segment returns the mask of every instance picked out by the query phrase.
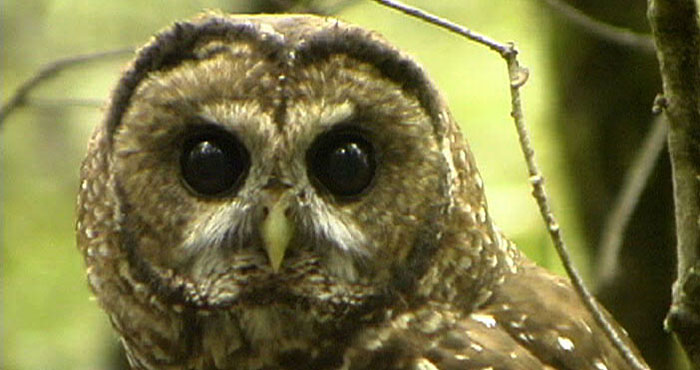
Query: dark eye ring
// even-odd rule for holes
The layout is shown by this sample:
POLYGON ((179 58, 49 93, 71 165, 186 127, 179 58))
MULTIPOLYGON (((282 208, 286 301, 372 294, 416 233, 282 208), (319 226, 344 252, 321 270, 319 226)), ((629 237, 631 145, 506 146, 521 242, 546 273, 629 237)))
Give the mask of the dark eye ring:
POLYGON ((225 131, 212 129, 204 129, 192 134, 184 140, 180 157, 180 171, 185 184, 193 191, 199 195, 208 196, 222 196, 229 195, 241 185, 250 167, 250 156, 244 145, 233 135, 225 131))
POLYGON ((307 166, 310 177, 332 194, 341 197, 350 197, 358 195, 368 189, 374 179, 377 165, 376 160, 375 148, 367 138, 365 134, 357 130, 345 128, 344 129, 332 130, 319 136, 312 144, 307 153, 307 166))

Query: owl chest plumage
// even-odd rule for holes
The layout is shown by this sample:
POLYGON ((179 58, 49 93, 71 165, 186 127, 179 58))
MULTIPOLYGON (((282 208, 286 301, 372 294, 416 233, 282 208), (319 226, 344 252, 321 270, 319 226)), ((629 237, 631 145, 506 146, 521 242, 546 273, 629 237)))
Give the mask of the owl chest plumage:
POLYGON ((285 307, 268 306, 242 310, 228 314, 217 314, 209 318, 203 318, 201 324, 202 331, 198 339, 200 347, 196 355, 191 356, 192 366, 201 369, 215 368, 226 369, 231 368, 250 369, 273 368, 300 368, 314 364, 319 368, 337 368, 343 343, 348 341, 348 337, 342 337, 339 330, 328 330, 329 325, 319 322, 319 317, 314 314, 313 310, 302 310, 285 307), (319 331, 319 327, 326 329, 319 331))
POLYGON ((344 322, 340 317, 318 320, 321 316, 312 310, 295 310, 287 308, 269 307, 244 310, 236 314, 201 319, 197 350, 179 366, 207 369, 261 369, 266 368, 297 369, 473 369, 492 366, 496 369, 525 369, 548 368, 573 369, 625 369, 626 364, 617 352, 601 343, 602 333, 590 315, 580 310, 575 294, 566 281, 560 278, 542 277, 538 268, 526 264, 524 276, 513 275, 494 288, 494 293, 484 305, 473 310, 446 302, 429 302, 402 309, 386 307, 376 311, 372 319, 353 317, 344 322))

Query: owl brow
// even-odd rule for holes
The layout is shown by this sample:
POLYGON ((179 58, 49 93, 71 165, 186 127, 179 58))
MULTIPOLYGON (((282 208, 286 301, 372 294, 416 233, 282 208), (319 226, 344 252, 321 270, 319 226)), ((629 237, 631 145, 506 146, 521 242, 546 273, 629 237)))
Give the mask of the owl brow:
POLYGON ((436 98, 437 91, 420 66, 392 46, 377 40, 368 40, 369 33, 361 29, 354 29, 339 31, 334 26, 315 33, 295 51, 296 61, 300 66, 304 66, 321 62, 327 60, 336 55, 345 55, 356 60, 373 65, 383 75, 396 84, 409 94, 417 97, 421 105, 437 125, 439 121, 440 103, 436 98))
POLYGON ((161 33, 150 43, 139 51, 137 56, 128 69, 123 75, 113 93, 107 116, 106 125, 110 147, 113 142, 113 134, 121 122, 122 117, 129 105, 131 97, 139 84, 149 73, 171 69, 186 60, 192 60, 200 58, 195 51, 197 45, 204 39, 222 39, 244 41, 249 41, 251 46, 272 59, 280 57, 271 51, 282 52, 284 39, 280 36, 276 37, 266 34, 262 38, 257 24, 251 22, 235 23, 224 18, 214 17, 202 23, 179 22, 167 30, 161 33))

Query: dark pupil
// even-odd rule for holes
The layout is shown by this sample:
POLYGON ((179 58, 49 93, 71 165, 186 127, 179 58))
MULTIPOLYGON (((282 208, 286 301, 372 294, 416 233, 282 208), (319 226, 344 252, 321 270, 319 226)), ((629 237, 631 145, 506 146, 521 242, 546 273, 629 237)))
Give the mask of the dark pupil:
POLYGON ((244 147, 233 138, 211 135, 209 136, 195 137, 186 143, 181 159, 181 169, 184 180, 195 191, 204 195, 216 195, 230 191, 238 184, 249 166, 249 159, 244 147))
POLYGON ((375 166, 375 160, 372 146, 360 135, 348 133, 328 134, 320 138, 310 153, 310 158, 312 174, 333 194, 341 196, 349 196, 359 194, 368 187, 374 176, 375 166))

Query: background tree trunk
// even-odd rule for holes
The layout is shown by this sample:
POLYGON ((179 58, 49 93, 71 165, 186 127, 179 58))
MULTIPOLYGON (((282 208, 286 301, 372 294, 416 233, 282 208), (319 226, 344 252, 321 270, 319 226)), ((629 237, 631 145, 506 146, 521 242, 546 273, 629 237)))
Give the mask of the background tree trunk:
MULTIPOLYGON (((558 20, 558 31, 553 37, 554 78, 559 102, 552 106, 556 111, 556 125, 563 140, 573 186, 577 188, 577 202, 582 212, 585 235, 592 256, 597 256, 602 228, 615 197, 619 193, 623 175, 630 165, 653 121, 651 109, 655 95, 661 91, 656 55, 614 44, 596 37, 554 15, 558 20)), ((672 369, 673 363, 672 336, 663 330, 663 321, 669 307, 675 262, 672 186, 668 156, 665 150, 659 160, 625 233, 617 276, 613 281, 597 287, 597 296, 627 330, 653 369, 672 369)), ((646 2, 633 2, 617 0, 577 0, 568 2, 596 19, 640 32, 650 33, 645 19, 646 2)))

